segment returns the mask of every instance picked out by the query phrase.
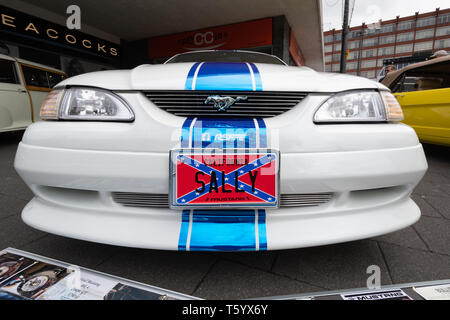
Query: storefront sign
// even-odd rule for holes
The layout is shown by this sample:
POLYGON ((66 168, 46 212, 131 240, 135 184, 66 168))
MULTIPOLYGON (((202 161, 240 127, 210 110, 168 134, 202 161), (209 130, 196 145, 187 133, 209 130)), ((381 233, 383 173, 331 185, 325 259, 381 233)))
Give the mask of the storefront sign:
POLYGON ((198 50, 227 50, 267 46, 272 44, 272 18, 253 21, 203 29, 194 31, 164 36, 153 37, 148 40, 148 58, 158 58, 169 57, 179 53, 198 50))
POLYGON ((57 45, 72 49, 79 50, 104 57, 115 58, 119 57, 119 46, 111 42, 100 39, 75 30, 70 30, 64 26, 59 25, 3 6, 0 6, 0 33, 10 35, 19 36, 35 40, 39 40, 50 44, 57 45))

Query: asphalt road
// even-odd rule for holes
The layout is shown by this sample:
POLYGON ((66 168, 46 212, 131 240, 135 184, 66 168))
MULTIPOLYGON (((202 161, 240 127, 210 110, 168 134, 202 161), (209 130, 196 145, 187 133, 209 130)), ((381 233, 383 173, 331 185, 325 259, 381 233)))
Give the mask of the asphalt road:
POLYGON ((429 171, 413 193, 413 198, 422 210, 422 218, 414 226, 385 236, 359 241, 319 247, 280 251, 249 253, 217 253, 175 252, 137 249, 105 245, 66 238, 34 230, 23 223, 20 217, 21 210, 32 197, 32 193, 22 181, 13 168, 13 161, 21 133, 0 134, 0 249, 12 247, 126 278, 204 298, 215 299, 236 299, 365 287, 367 278, 366 269, 369 265, 379 265, 382 285, 423 281, 450 279, 450 165, 449 148, 424 145, 429 165, 429 171))

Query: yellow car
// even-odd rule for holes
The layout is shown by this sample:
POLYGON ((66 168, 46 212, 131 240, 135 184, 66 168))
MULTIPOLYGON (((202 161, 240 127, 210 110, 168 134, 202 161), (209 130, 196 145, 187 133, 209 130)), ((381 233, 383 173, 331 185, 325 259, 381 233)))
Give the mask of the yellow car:
POLYGON ((388 74, 382 81, 383 84, 389 87, 397 98, 403 110, 405 123, 414 128, 421 142, 441 145, 450 146, 450 55, 410 65, 400 70, 388 74))

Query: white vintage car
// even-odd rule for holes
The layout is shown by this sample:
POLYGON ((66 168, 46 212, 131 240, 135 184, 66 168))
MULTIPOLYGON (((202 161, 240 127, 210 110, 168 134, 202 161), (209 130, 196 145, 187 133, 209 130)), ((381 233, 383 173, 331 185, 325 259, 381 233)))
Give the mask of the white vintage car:
POLYGON ((51 88, 67 76, 60 70, 25 60, 11 57, 7 55, 0 54, 0 132, 23 130, 31 123, 40 120, 39 113, 41 105, 51 88))
POLYGON ((306 67, 290 67, 274 56, 242 51, 205 51, 177 55, 162 65, 142 65, 131 70, 103 71, 76 76, 59 83, 46 99, 41 109, 42 121, 28 127, 16 155, 15 168, 36 196, 23 210, 22 219, 32 227, 64 236, 116 245, 171 250, 273 250, 323 245, 377 236, 404 228, 416 222, 420 216, 420 209, 410 198, 410 194, 428 168, 422 147, 413 129, 399 122, 403 118, 400 106, 385 86, 367 79, 341 74, 318 73, 306 67))

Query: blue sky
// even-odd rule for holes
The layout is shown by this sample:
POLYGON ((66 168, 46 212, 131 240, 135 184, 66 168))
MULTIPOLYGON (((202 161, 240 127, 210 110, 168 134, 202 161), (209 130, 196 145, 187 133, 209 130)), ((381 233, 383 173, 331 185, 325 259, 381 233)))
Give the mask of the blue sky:
MULTIPOLYGON (((412 15, 418 11, 421 13, 433 11, 438 7, 442 9, 450 8, 450 0, 350 0, 350 5, 355 4, 351 21, 351 26, 361 25, 364 21, 366 24, 376 22, 380 19, 385 20, 389 20, 394 18, 398 15, 402 17, 412 15)), ((342 29, 342 4, 343 0, 322 0, 323 18, 323 30, 326 31, 334 28, 338 29, 342 29)))

